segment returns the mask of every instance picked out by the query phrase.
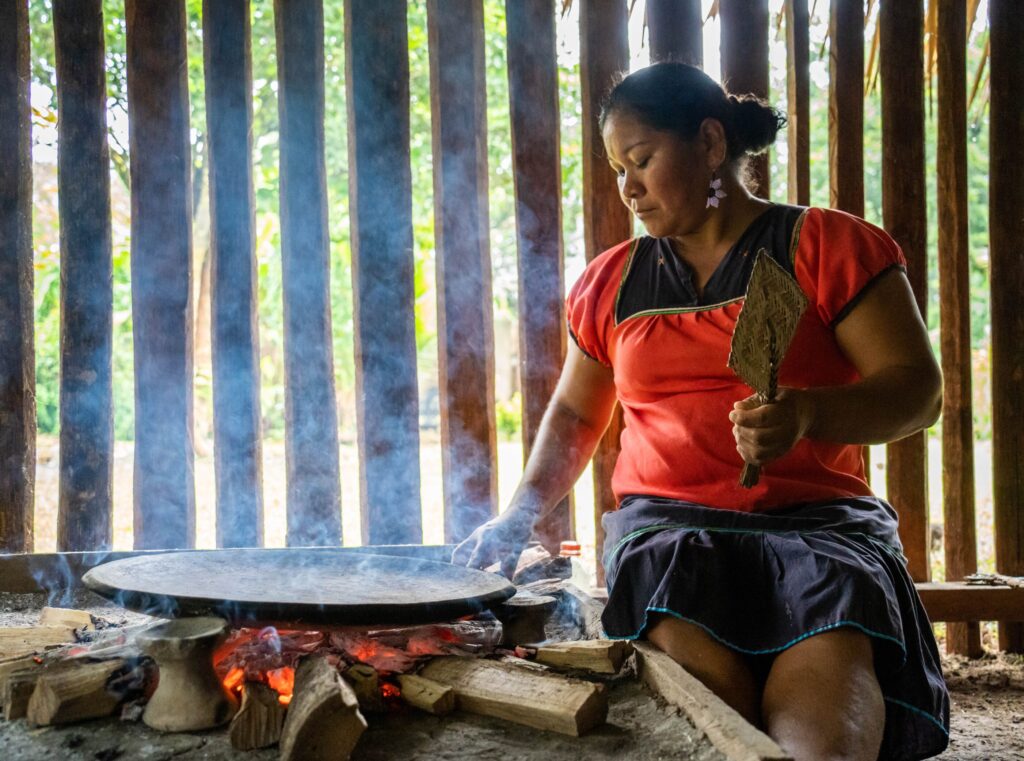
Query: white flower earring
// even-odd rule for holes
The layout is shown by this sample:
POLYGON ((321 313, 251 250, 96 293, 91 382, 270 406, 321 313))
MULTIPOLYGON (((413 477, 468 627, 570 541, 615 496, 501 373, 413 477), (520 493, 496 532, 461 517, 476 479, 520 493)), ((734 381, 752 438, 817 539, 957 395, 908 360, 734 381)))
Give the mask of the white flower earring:
POLYGON ((719 208, 719 200, 726 197, 727 193, 722 188, 722 180, 717 176, 717 172, 713 172, 711 180, 708 187, 706 204, 706 208, 714 207, 719 208))

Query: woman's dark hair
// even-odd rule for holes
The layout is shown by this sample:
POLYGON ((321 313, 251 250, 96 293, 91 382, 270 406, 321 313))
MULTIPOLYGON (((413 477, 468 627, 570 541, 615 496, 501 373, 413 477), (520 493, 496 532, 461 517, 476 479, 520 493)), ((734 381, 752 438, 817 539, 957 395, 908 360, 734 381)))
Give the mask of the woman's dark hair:
POLYGON ((602 131, 608 118, 615 113, 628 113, 653 129, 674 133, 687 141, 695 138, 705 118, 714 118, 723 125, 728 146, 729 159, 734 160, 748 154, 761 153, 774 143, 777 134, 786 122, 785 115, 754 95, 731 95, 699 68, 679 62, 660 62, 628 75, 615 85, 603 101, 599 121, 602 131))

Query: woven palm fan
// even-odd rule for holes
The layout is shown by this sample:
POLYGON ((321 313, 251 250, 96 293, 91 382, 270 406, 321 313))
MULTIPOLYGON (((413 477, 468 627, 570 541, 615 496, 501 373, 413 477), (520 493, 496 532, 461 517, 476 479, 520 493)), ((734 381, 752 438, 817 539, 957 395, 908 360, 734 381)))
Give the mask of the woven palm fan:
MULTIPOLYGON (((742 380, 754 390, 761 405, 775 400, 777 388, 778 371, 808 301, 798 282, 761 248, 757 255, 747 288, 744 303, 734 330, 727 364, 742 380)), ((748 489, 759 481, 759 467, 746 462, 740 477, 740 485, 748 489)))

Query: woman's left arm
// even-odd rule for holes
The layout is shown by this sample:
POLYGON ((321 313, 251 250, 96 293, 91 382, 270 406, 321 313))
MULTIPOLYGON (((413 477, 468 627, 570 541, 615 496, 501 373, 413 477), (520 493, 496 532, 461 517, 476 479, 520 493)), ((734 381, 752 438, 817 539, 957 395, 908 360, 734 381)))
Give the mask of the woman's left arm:
POLYGON ((941 409, 942 389, 941 374, 930 346, 928 335, 904 272, 894 269, 883 275, 834 329, 841 350, 858 371, 861 379, 849 385, 803 389, 781 388, 775 402, 759 406, 753 397, 738 402, 730 415, 739 452, 746 462, 762 465, 786 454, 802 437, 848 444, 875 444, 900 439, 934 423, 941 409))

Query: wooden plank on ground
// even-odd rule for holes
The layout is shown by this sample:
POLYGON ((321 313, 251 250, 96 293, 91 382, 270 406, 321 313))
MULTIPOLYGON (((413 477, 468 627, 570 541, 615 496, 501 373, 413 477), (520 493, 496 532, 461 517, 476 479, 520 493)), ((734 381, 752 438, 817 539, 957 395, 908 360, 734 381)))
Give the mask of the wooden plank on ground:
MULTIPOLYGON (((991 49, 990 68, 989 223, 990 241, 992 422, 993 430, 993 487, 996 570, 1007 575, 1024 575, 1024 316, 1019 299, 1024 291, 1024 266, 1021 259, 1021 243, 1024 239, 1024 186, 1019 177, 1024 161, 1024 108, 1024 57, 1021 53, 1021 42, 1024 38, 1024 14, 1015 0, 989 0, 989 24, 991 49)), ((1000 648, 1011 652, 1024 653, 1024 624, 1001 623, 999 630, 1000 648)))
POLYGON ((16 658, 38 652, 57 645, 75 641, 74 628, 67 626, 48 626, 10 627, 0 628, 0 659, 16 658))
POLYGON ((787 191, 789 203, 806 206, 810 204, 810 147, 809 74, 809 23, 808 0, 791 0, 785 4, 787 60, 788 140, 788 174, 787 191))
MULTIPOLYGON (((972 373, 969 227, 968 214, 966 79, 966 7, 955 0, 940 0, 938 7, 937 183, 938 251, 940 295, 940 341, 943 381, 942 446, 945 570, 946 581, 959 580, 977 571, 977 543, 975 527, 974 446, 972 414, 972 373)), ((983 653, 978 624, 954 624, 947 627, 947 651, 975 657, 983 653)))
POLYGON ((928 582, 915 585, 931 622, 946 621, 956 622, 1001 621, 1024 622, 1024 589, 1010 586, 995 586, 967 584, 963 582, 928 582))
POLYGON ((135 380, 134 546, 138 549, 191 547, 194 542, 195 511, 193 427, 193 337, 191 257, 192 199, 186 40, 185 0, 126 0, 127 66, 131 189, 131 274, 135 380))
MULTIPOLYGON (((721 69, 723 82, 728 92, 738 95, 751 93, 765 99, 769 97, 769 0, 720 0, 719 9, 721 24, 721 69)), ((750 165, 755 194, 763 198, 771 198, 768 152, 750 158, 750 165)))
POLYGON ((664 652, 647 642, 634 642, 640 675, 645 683, 669 703, 681 709, 693 723, 729 761, 787 761, 791 759, 772 739, 752 725, 664 652))
MULTIPOLYGON (((628 69, 628 21, 625 0, 587 0, 581 4, 580 23, 580 53, 582 126, 583 206, 585 253, 588 263, 609 248, 631 237, 632 219, 618 192, 616 175, 608 166, 598 121, 601 101, 610 89, 617 74, 628 69)), ((621 410, 617 405, 613 417, 598 446, 592 465, 594 488, 595 540, 597 547, 603 547, 604 535, 601 520, 604 513, 615 508, 616 500, 611 488, 611 478, 620 449, 619 442, 623 426, 621 410)), ((604 585, 604 570, 599 561, 596 570, 596 584, 604 585)))
POLYGON ((349 184, 355 332, 356 403, 360 460, 361 525, 364 543, 422 543, 419 456, 419 431, 410 147, 409 64, 406 1, 394 0, 366 3, 350 0, 345 3, 345 52, 349 135, 349 184))
POLYGON ((703 66, 703 20, 700 0, 647 0, 646 9, 646 21, 649 38, 650 62, 665 61, 676 61, 699 66, 703 66))
POLYGON ((438 314, 439 372, 446 542, 463 540, 478 525, 497 514, 496 440, 491 270, 489 242, 484 37, 482 0, 427 0, 431 84, 438 314))
POLYGON ((219 547, 254 547, 263 545, 262 453, 260 405, 260 355, 258 329, 258 293, 256 273, 252 157, 252 85, 250 0, 203 1, 203 33, 207 131, 209 150, 211 332, 213 387, 217 542, 219 547))
POLYGON ((112 339, 113 309, 109 155, 106 116, 106 88, 104 62, 104 30, 101 0, 55 0, 53 7, 58 103, 58 180, 61 257, 61 334, 59 484, 57 547, 62 550, 108 550, 112 541, 113 422, 112 371, 112 339))
MULTIPOLYGON (((559 140, 558 72, 556 51, 555 10, 550 0, 506 0, 509 90, 516 213, 518 263, 519 355, 524 459, 529 455, 543 416, 556 385, 566 349, 561 201, 561 170, 559 140)), ((572 492, 535 529, 535 535, 550 552, 556 552, 560 541, 574 536, 572 492)))
POLYGON ((0 522, 0 552, 31 552, 33 547, 33 525, 36 435, 32 226, 32 168, 30 86, 31 82, 28 15, 28 0, 14 0, 0 4, 0 143, 4 148, 0 153, 0 326, 0 396, 0 522))
MULTIPOLYGON (((922 316, 926 315, 928 274, 925 157, 923 35, 924 14, 922 0, 910 2, 883 2, 879 7, 881 96, 882 100, 882 204, 884 227, 901 247, 907 261, 907 274, 922 316)), ((930 564, 928 559, 929 527, 927 492, 927 433, 921 432, 889 445, 887 449, 887 496, 899 514, 900 536, 908 562, 908 569, 914 581, 923 582, 930 578, 930 564)))
POLYGON ((322 0, 274 0, 278 68, 281 194, 280 198, 284 309, 286 453, 288 545, 338 545, 341 541, 341 505, 329 282, 330 278, 324 131, 324 29, 322 0))

